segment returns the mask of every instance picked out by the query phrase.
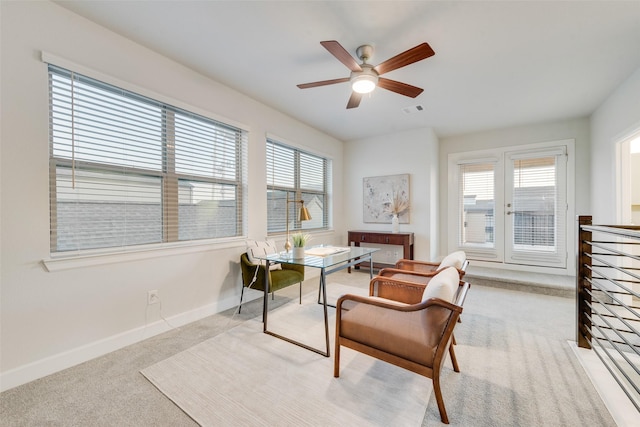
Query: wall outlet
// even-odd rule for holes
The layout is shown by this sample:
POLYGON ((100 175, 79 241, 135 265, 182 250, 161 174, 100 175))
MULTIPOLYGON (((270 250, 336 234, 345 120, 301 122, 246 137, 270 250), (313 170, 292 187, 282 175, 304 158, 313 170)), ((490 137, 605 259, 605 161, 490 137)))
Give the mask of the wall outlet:
POLYGON ((147 298, 148 305, 150 305, 155 304, 160 302, 160 299, 158 290, 152 290, 148 291, 148 300, 147 298))

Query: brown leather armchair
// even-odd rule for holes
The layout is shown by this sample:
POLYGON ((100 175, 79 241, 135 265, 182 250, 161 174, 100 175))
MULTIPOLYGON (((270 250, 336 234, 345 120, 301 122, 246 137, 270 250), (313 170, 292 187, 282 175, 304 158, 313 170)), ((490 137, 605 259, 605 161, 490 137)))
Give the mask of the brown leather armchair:
POLYGON ((442 422, 449 423, 440 388, 440 374, 445 354, 448 350, 455 371, 460 372, 451 341, 454 328, 456 324, 470 284, 459 281, 458 272, 453 268, 449 268, 430 280, 429 285, 383 277, 375 277, 370 283, 370 296, 345 295, 338 299, 337 307, 334 370, 334 377, 339 377, 340 365, 340 347, 344 346, 427 377, 432 379, 434 391, 442 422))
POLYGON ((442 261, 438 263, 415 260, 401 259, 396 262, 394 269, 410 271, 418 273, 432 274, 436 273, 442 269, 451 266, 457 268, 461 279, 465 274, 469 264, 464 251, 456 251, 447 255, 442 261))
MULTIPOLYGON (((380 276, 426 284, 443 269, 450 266, 456 268, 458 272, 461 281, 470 262, 466 258, 466 254, 462 251, 457 251, 448 255, 439 263, 402 259, 396 262, 395 267, 381 269, 378 274, 380 276)), ((457 343, 454 335, 452 341, 454 345, 457 343)), ((458 318, 458 322, 461 322, 461 318, 458 318)))

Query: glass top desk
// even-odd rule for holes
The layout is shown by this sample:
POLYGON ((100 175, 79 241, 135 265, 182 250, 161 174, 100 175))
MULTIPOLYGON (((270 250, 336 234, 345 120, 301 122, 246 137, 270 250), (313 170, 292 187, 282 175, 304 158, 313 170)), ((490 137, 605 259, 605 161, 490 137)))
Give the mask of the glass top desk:
MULTIPOLYGON (((271 263, 280 263, 301 265, 320 269, 319 298, 318 302, 322 304, 324 312, 325 334, 326 351, 321 350, 284 336, 278 334, 268 330, 268 292, 269 288, 268 281, 268 275, 265 275, 265 279, 263 303, 263 332, 320 354, 326 357, 330 356, 329 332, 328 325, 326 283, 326 276, 330 274, 355 265, 363 261, 372 261, 372 254, 380 249, 376 248, 364 247, 357 247, 345 247, 343 251, 324 256, 305 255, 305 258, 294 259, 291 253, 282 252, 280 253, 255 257, 266 261, 266 271, 269 271, 269 267, 271 263)), ((373 262, 369 262, 370 268, 370 279, 373 278, 373 262)), ((312 251, 315 249, 332 248, 329 246, 324 247, 320 246, 307 249, 312 251)))

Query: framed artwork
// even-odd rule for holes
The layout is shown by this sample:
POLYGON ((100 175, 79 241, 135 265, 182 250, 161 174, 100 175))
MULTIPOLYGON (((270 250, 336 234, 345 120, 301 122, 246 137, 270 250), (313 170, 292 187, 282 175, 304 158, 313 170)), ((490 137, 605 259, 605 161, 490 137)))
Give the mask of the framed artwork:
MULTIPOLYGON (((398 175, 394 175, 374 177, 363 177, 363 223, 391 223, 392 215, 387 211, 392 200, 402 200, 408 204, 409 200, 409 174, 402 174, 398 175)), ((409 224, 409 208, 399 215, 399 223, 409 224)))

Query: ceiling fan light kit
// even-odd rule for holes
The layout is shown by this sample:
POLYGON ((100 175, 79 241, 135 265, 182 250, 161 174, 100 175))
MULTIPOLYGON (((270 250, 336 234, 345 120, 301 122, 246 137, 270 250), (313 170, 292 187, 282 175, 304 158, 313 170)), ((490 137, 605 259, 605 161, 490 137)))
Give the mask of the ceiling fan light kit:
POLYGON ((349 78, 340 78, 296 85, 301 89, 304 89, 346 82, 351 82, 352 93, 347 105, 347 109, 358 107, 363 94, 370 93, 378 86, 384 89, 406 96, 414 98, 424 91, 422 89, 408 84, 393 80, 379 77, 380 75, 425 59, 436 54, 427 43, 422 43, 383 62, 375 67, 367 63, 373 53, 373 48, 369 45, 363 45, 357 48, 356 52, 363 64, 359 64, 336 40, 320 42, 332 55, 350 69, 351 73, 349 78))
POLYGON ((378 74, 374 71, 372 66, 366 66, 369 64, 362 64, 362 71, 358 72, 352 72, 350 79, 353 91, 362 94, 370 93, 375 89, 378 83, 378 74))

